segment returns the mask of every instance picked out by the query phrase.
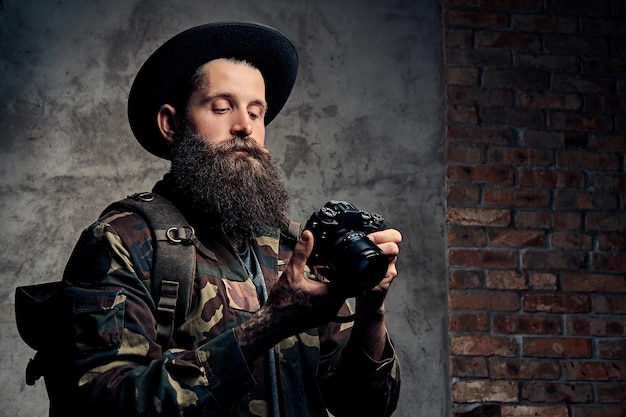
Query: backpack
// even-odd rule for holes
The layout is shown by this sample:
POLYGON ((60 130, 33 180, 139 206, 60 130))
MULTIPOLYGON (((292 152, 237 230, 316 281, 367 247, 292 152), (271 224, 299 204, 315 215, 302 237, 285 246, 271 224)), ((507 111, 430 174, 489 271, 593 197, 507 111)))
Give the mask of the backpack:
MULTIPOLYGON (((112 210, 132 211, 142 216, 152 232, 153 248, 153 265, 151 285, 151 294, 155 302, 155 316, 157 320, 157 342, 166 349, 169 345, 174 327, 185 320, 190 310, 192 285, 195 272, 195 244, 201 245, 195 236, 195 232, 180 212, 171 202, 155 193, 144 192, 134 194, 107 207, 102 214, 112 210)), ((64 294, 67 284, 62 281, 16 287, 15 310, 17 328, 22 339, 32 348, 37 351, 35 358, 30 360, 26 370, 26 383, 31 386, 42 376, 46 374, 47 366, 44 353, 51 350, 50 342, 59 337, 58 330, 59 319, 63 319, 64 294)))

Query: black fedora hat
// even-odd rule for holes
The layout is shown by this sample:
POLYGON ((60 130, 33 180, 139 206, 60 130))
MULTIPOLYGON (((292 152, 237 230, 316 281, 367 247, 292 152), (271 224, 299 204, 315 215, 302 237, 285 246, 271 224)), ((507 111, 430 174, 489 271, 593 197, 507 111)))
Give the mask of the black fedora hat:
POLYGON ((140 69, 131 87, 128 103, 128 115, 131 128, 136 138, 145 149, 157 156, 168 159, 169 153, 167 142, 161 137, 157 125, 157 114, 162 104, 172 104, 180 90, 200 66, 211 60, 221 58, 233 58, 245 60, 259 69, 265 79, 268 108, 265 118, 266 125, 272 121, 283 107, 289 96, 295 82, 298 66, 298 56, 294 46, 280 31, 265 25, 249 22, 217 22, 191 28, 180 33, 161 45, 146 61, 140 69))

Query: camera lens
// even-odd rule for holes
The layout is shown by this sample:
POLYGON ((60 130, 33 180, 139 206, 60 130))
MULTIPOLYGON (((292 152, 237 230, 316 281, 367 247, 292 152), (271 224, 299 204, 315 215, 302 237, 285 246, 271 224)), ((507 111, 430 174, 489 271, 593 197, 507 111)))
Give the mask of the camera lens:
POLYGON ((386 257, 382 251, 372 241, 366 237, 365 233, 360 231, 349 231, 339 237, 334 245, 335 249, 332 259, 329 265, 337 277, 336 283, 345 289, 354 290, 355 294, 364 292, 374 287, 383 279, 388 267, 388 262, 386 257))

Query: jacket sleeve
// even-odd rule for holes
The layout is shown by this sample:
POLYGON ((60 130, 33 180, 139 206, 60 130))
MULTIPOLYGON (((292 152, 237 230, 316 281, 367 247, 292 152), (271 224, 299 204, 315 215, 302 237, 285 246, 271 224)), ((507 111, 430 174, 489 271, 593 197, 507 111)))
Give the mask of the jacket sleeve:
MULTIPOLYGON (((320 331, 321 360, 318 380, 328 408, 335 417, 347 417, 361 415, 376 417, 390 417, 397 405, 400 389, 400 365, 394 348, 389 338, 387 338, 383 359, 379 361, 374 360, 361 350, 352 348, 347 344, 351 328, 351 322, 342 324, 332 322, 320 331)), ((352 312, 346 303, 339 315, 345 315, 352 312)))
POLYGON ((163 351, 156 341, 156 324, 154 316, 154 303, 149 291, 153 249, 149 229, 140 216, 130 213, 112 213, 85 230, 74 250, 66 268, 64 279, 68 284, 67 299, 69 307, 71 341, 68 362, 70 373, 76 375, 76 412, 93 415, 155 416, 164 415, 220 415, 255 384, 233 332, 228 331, 194 350, 171 349, 163 351))

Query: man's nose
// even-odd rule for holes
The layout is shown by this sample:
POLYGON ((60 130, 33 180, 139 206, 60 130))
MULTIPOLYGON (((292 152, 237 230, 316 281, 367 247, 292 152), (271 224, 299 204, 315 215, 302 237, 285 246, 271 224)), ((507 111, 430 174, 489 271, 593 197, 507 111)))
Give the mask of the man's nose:
POLYGON ((234 118, 233 123, 231 127, 231 133, 233 136, 246 137, 251 135, 253 130, 252 122, 250 116, 247 111, 238 111, 234 114, 234 118))

